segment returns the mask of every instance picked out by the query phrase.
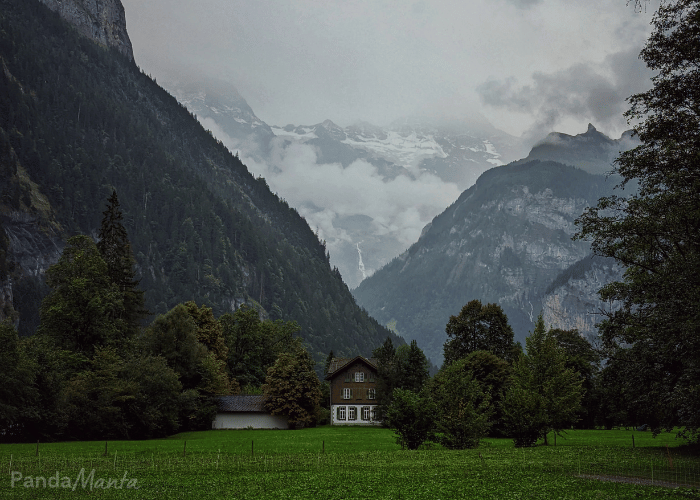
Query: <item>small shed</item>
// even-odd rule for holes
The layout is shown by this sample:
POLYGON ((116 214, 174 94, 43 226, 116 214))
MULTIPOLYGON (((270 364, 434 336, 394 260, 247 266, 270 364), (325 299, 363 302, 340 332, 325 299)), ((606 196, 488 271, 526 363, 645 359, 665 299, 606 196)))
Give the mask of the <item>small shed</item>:
POLYGON ((242 395, 240 396, 227 396, 219 397, 217 401, 218 408, 216 416, 212 424, 212 429, 243 429, 247 428, 264 429, 288 429, 288 423, 286 417, 272 415, 265 408, 265 404, 267 397, 263 395, 242 395))

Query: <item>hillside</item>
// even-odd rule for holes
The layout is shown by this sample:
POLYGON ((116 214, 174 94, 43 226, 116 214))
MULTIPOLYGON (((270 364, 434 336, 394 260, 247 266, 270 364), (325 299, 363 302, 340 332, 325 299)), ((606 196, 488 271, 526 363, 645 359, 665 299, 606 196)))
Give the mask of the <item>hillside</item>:
POLYGON ((345 282, 352 288, 404 250, 418 237, 421 228, 457 198, 460 191, 471 186, 484 171, 525 155, 521 141, 497 129, 482 116, 473 114, 454 119, 420 117, 398 120, 387 126, 376 126, 362 121, 343 128, 329 119, 310 125, 269 125, 259 118, 231 83, 188 75, 185 69, 183 73, 170 77, 160 82, 232 151, 238 151, 254 173, 263 175, 271 187, 301 212, 327 243, 332 265, 338 267, 345 282))
POLYGON ((576 230, 574 220, 589 206, 611 191, 614 181, 573 167, 553 162, 532 161, 493 168, 481 175, 474 186, 463 192, 457 201, 426 226, 419 240, 404 253, 366 280, 353 292, 358 302, 383 324, 392 324, 407 339, 415 339, 435 363, 442 359, 442 346, 446 338, 444 330, 450 315, 456 315, 464 304, 474 299, 500 304, 508 316, 517 340, 523 343, 535 317, 542 310, 544 293, 554 291, 549 287, 563 271, 590 254, 589 243, 570 239, 576 230))
POLYGON ((67 237, 80 233, 95 236, 106 201, 113 188, 117 191, 137 263, 137 271, 149 311, 163 313, 178 303, 191 300, 211 306, 218 315, 246 303, 258 303, 271 319, 297 320, 317 361, 332 349, 338 354, 368 354, 390 334, 356 305, 339 272, 331 267, 326 249, 299 213, 271 192, 263 178, 254 178, 243 163, 199 124, 197 119, 123 54, 90 41, 37 0, 0 0, 0 196, 1 247, 3 315, 16 321, 22 334, 32 334, 38 322, 38 306, 45 291, 42 274, 58 257, 67 237))

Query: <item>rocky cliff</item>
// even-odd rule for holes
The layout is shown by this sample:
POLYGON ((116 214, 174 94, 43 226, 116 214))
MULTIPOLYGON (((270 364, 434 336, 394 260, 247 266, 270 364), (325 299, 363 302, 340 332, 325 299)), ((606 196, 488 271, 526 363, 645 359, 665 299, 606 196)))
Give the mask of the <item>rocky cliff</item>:
MULTIPOLYGON (((383 324, 395 324, 397 331, 407 339, 415 339, 435 363, 442 359, 442 346, 446 338, 444 329, 450 315, 457 314, 463 305, 473 299, 500 304, 508 316, 518 340, 523 343, 535 317, 543 308, 543 298, 557 277, 590 254, 589 243, 570 239, 576 231, 574 222, 587 206, 594 205, 599 197, 609 194, 615 182, 560 163, 533 161, 495 168, 488 171, 450 207, 434 219, 418 241, 406 252, 363 282, 354 292, 357 301, 383 324)), ((550 317, 559 313, 563 317, 572 307, 564 296, 567 290, 556 290, 548 297, 550 317)), ((589 297, 595 293, 595 283, 587 283, 579 286, 588 287, 589 297)), ((585 314, 586 305, 581 305, 576 314, 585 314)), ((561 317, 555 326, 566 326, 561 317)))
POLYGON ((62 17, 75 26, 79 32, 103 45, 115 48, 130 60, 134 60, 132 45, 126 29, 126 20, 124 8, 119 0, 39 0, 51 9, 59 13, 62 17))
POLYGON ((599 297, 598 292, 603 286, 613 281, 622 281, 624 268, 613 259, 594 256, 588 256, 567 269, 555 279, 545 292, 542 302, 542 314, 546 325, 566 330, 577 329, 582 336, 589 339, 597 335, 596 324, 604 319, 601 311, 608 311, 618 306, 614 303, 605 303, 599 297))

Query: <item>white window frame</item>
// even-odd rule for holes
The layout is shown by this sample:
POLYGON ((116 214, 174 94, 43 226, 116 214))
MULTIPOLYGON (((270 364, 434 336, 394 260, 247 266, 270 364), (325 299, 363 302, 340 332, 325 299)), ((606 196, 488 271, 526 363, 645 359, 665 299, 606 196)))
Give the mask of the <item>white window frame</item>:
POLYGON ((343 399, 351 399, 352 397, 352 389, 350 388, 344 388, 343 391, 343 399))
POLYGON ((349 407, 348 408, 348 416, 347 420, 353 420, 353 421, 357 420, 357 408, 353 406, 349 407))
POLYGON ((376 399, 376 389, 374 388, 369 388, 367 394, 367 398, 372 400, 376 399))
POLYGON ((355 382, 364 382, 365 380, 365 376, 364 372, 356 372, 355 375, 355 382))
POLYGON ((369 406, 364 406, 366 407, 362 407, 362 419, 363 421, 367 421, 371 420, 371 410, 369 406))
POLYGON ((346 407, 342 406, 339 406, 337 410, 337 420, 342 421, 343 421, 347 420, 346 415, 346 407))

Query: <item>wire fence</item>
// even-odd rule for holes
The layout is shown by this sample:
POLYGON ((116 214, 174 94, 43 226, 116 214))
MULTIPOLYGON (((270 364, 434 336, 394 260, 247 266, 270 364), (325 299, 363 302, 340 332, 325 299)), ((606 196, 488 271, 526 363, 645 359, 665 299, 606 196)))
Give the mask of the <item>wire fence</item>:
POLYGON ((672 450, 667 449, 662 453, 648 454, 640 454, 636 453, 624 454, 618 453, 612 456, 581 456, 575 474, 579 477, 609 481, 669 487, 700 488, 700 464, 697 459, 676 455, 675 457, 672 450))

